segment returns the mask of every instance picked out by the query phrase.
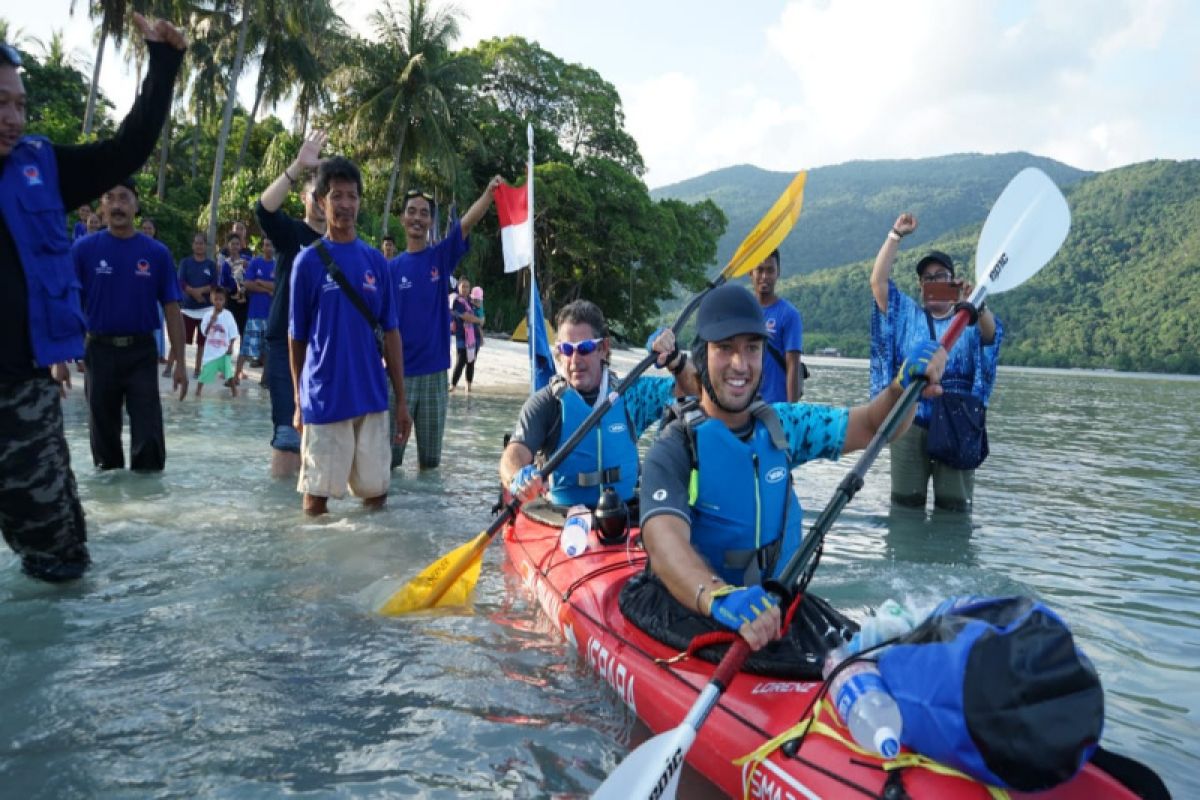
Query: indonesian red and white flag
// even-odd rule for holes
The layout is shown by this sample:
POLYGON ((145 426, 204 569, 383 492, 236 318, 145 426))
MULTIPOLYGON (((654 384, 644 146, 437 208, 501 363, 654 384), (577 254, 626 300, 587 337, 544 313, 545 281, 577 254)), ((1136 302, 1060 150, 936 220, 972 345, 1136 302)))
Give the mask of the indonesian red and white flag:
POLYGON ((501 230, 501 240, 506 273, 514 272, 532 264, 534 256, 533 224, 530 208, 528 187, 512 187, 506 184, 502 184, 496 189, 494 198, 501 230))

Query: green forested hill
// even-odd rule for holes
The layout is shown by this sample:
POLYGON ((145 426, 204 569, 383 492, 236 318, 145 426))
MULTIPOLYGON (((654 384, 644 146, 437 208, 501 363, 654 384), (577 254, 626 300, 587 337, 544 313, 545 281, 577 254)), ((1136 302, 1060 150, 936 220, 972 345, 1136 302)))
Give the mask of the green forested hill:
MULTIPOLYGON (((1072 229, 1061 251, 1041 272, 1022 287, 994 298, 991 303, 1006 325, 1007 335, 1002 364, 1200 373, 1200 161, 1156 161, 1105 172, 1083 180, 1066 192, 1072 215, 1072 229)), ((884 237, 876 232, 870 257, 841 267, 781 281, 781 292, 799 307, 804 318, 806 352, 822 346, 838 346, 846 355, 867 356, 871 299, 868 282, 873 255, 884 237)), ((915 262, 931 246, 946 251, 973 275, 975 245, 981 224, 975 223, 925 243, 906 240, 894 271, 899 287, 916 296, 915 262)))
MULTIPOLYGON (((914 160, 860 161, 809 170, 803 212, 781 250, 785 274, 798 275, 874 256, 880 239, 902 209, 914 212, 921 226, 909 243, 918 246, 964 226, 981 222, 1008 180, 1025 166, 1038 166, 1064 188, 1091 174, 1026 152, 995 155, 964 154, 914 160)), ((654 199, 672 198, 695 203, 709 198, 722 209, 730 222, 718 244, 718 260, 712 275, 727 263, 737 245, 781 193, 793 175, 744 165, 722 169, 650 192, 654 199)))

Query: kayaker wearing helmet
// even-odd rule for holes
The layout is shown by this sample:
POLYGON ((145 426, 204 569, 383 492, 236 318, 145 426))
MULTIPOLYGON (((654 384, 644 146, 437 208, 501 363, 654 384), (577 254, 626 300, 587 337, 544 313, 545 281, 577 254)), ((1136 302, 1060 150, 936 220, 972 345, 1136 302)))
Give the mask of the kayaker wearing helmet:
POLYGON ((923 374, 930 380, 924 396, 937 396, 946 353, 931 340, 915 346, 890 387, 868 404, 843 409, 805 403, 768 405, 757 400, 767 331, 759 302, 742 286, 726 285, 710 292, 700 305, 692 356, 703 390, 697 402, 682 405, 679 416, 663 430, 646 457, 641 496, 641 532, 653 571, 677 602, 740 633, 756 651, 780 633, 780 610, 759 583, 774 574, 801 543, 801 507, 791 487, 791 468, 818 458, 832 458, 867 445, 907 385, 923 374))
MULTIPOLYGON (((579 299, 562 308, 556 318, 555 359, 560 373, 548 386, 533 394, 522 407, 515 430, 498 464, 501 481, 515 495, 527 500, 540 494, 543 488, 534 463, 534 453, 546 458, 580 426, 595 404, 620 382, 608 367, 610 344, 605 318, 596 304, 579 299)), ((694 388, 695 371, 687 365, 687 356, 676 351, 674 335, 668 329, 656 337, 651 348, 659 353, 658 366, 666 366, 677 378, 642 377, 616 401, 595 428, 595 436, 585 437, 549 478, 548 500, 558 507, 580 504, 596 507, 603 486, 612 486, 623 502, 633 501, 639 475, 638 437, 661 417, 663 410, 673 402, 676 383, 694 388)))

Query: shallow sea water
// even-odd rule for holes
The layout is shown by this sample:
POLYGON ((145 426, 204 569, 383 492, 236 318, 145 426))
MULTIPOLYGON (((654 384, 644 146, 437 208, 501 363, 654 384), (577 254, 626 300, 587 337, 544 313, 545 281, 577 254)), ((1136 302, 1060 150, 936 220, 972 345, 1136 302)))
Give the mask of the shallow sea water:
MULTIPOLYGON (((267 479, 267 400, 254 386, 244 397, 165 402, 168 469, 158 477, 93 471, 88 450, 85 410, 78 391, 64 404, 72 456, 88 518, 95 568, 76 586, 51 588, 25 579, 7 549, 0 556, 0 797, 130 797, 586 797, 642 734, 613 693, 574 658, 506 567, 499 542, 489 550, 471 609, 387 620, 371 613, 372 599, 488 525, 501 436, 514 420, 520 397, 452 395, 443 468, 419 475, 411 465, 395 472, 388 509, 368 514, 350 500, 331 503, 332 514, 315 522, 302 516, 293 484, 267 479)), ((988 426, 993 453, 979 473, 973 517, 889 510, 886 453, 832 531, 813 587, 857 617, 890 596, 921 605, 951 594, 1027 592, 1040 595, 1065 617, 1102 674, 1107 698, 1106 746, 1154 765, 1178 797, 1200 796, 1200 613, 1200 511, 1197 506, 1200 380, 1003 368, 988 426)), ((861 363, 816 364, 806 400, 843 404, 866 400, 866 369, 861 363)), ((800 467, 796 481, 810 523, 854 461, 852 457, 800 467)))

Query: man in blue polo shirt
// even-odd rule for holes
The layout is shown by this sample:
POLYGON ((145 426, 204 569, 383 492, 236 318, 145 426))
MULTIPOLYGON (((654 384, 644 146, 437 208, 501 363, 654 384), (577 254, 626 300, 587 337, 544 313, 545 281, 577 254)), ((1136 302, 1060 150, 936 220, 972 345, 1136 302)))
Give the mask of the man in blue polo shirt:
POLYGON ((194 376, 198 378, 200 369, 200 348, 205 338, 198 322, 212 306, 210 296, 212 288, 218 283, 219 274, 216 264, 207 254, 207 236, 202 232, 196 232, 193 236, 191 254, 180 261, 178 268, 179 283, 183 293, 181 311, 184 322, 185 344, 196 344, 196 357, 194 371, 194 376))
POLYGON ((764 315, 768 336, 762 365, 761 396, 764 402, 771 403, 786 402, 793 403, 801 401, 804 389, 805 368, 801 360, 802 344, 802 321, 800 313, 791 303, 776 294, 776 284, 781 271, 779 251, 778 248, 751 272, 750 282, 764 315))
POLYGON ((247 320, 239 347, 239 355, 235 374, 241 375, 245 362, 250 359, 252 366, 262 367, 263 352, 262 343, 275 285, 275 260, 273 244, 269 238, 264 238, 261 243, 263 255, 251 257, 245 272, 243 288, 249 297, 247 320))
POLYGON ((174 386, 183 398, 189 386, 184 359, 183 325, 179 307, 181 296, 172 257, 165 246, 133 227, 139 201, 133 180, 127 179, 103 194, 101 204, 109 229, 80 239, 72 246, 72 256, 82 288, 88 332, 85 353, 87 395, 93 459, 99 469, 117 469, 125 467, 121 441, 123 410, 129 414, 131 439, 130 468, 139 471, 162 471, 166 454, 158 383, 156 331, 159 325, 158 308, 161 303, 174 357, 174 386))
POLYGON ((412 424, 406 410, 402 349, 390 274, 381 252, 357 238, 356 227, 363 179, 354 163, 343 157, 332 157, 320 163, 312 195, 323 208, 328 227, 326 235, 298 254, 290 275, 289 354, 295 394, 295 427, 302 432, 299 489, 303 494, 303 510, 312 516, 326 513, 328 497, 343 497, 347 489, 371 508, 384 505, 390 481, 390 443, 406 441, 412 424), (387 377, 391 382, 400 410, 393 435, 389 435, 387 377), (333 277, 340 273, 346 286, 333 277))
MULTIPOLYGON (((468 236, 492 203, 495 190, 503 180, 497 175, 491 179, 484 191, 458 222, 454 223, 443 240, 432 246, 428 242, 432 223, 432 197, 420 191, 410 191, 405 196, 402 215, 406 238, 406 250, 388 263, 398 298, 397 310, 404 347, 404 375, 408 392, 407 405, 415 427, 420 469, 435 468, 439 465, 448 399, 449 345, 450 315, 447 298, 451 290, 454 269, 469 249, 468 236)), ((392 449, 391 468, 402 464, 405 447, 402 443, 392 449)))

